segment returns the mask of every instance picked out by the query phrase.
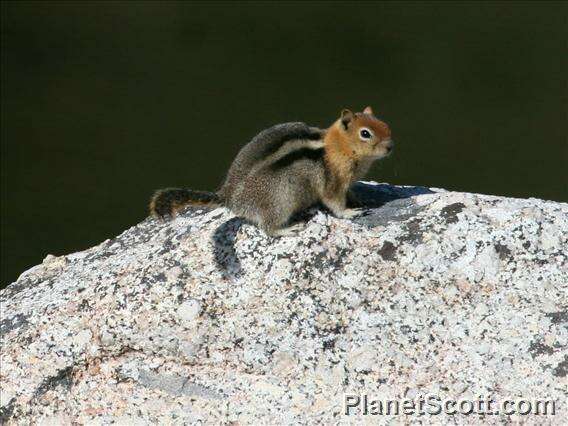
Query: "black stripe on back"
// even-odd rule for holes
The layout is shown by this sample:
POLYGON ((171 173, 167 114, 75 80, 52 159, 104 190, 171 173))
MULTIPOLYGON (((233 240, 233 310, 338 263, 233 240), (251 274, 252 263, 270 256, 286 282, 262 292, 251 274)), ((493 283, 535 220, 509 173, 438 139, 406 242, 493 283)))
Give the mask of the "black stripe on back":
POLYGON ((270 164, 269 169, 272 171, 276 171, 284 168, 289 166, 295 162, 302 160, 308 160, 318 162, 323 160, 324 154, 324 148, 314 149, 306 148, 302 148, 297 150, 293 151, 274 162, 275 163, 270 164))
POLYGON ((312 129, 304 123, 286 123, 284 124, 276 125, 258 134, 254 139, 263 144, 260 158, 264 158, 276 152, 288 142, 298 140, 307 140, 314 141, 319 140, 323 137, 321 131, 312 129))

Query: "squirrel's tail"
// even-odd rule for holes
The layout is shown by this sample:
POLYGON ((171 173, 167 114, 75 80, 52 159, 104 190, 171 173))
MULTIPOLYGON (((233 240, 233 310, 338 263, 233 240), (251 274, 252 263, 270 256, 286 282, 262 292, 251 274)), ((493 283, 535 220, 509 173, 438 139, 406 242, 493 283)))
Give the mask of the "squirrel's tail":
POLYGON ((196 191, 188 189, 176 188, 167 188, 156 191, 152 197, 150 202, 149 209, 151 214, 157 217, 173 216, 180 210, 189 205, 198 206, 216 207, 222 204, 220 197, 216 193, 204 191, 196 191))

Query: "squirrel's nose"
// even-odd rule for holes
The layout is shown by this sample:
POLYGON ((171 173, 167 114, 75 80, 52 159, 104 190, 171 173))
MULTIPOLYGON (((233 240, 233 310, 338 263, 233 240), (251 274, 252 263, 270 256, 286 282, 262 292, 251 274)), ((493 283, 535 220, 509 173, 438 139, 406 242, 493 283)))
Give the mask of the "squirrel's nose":
POLYGON ((394 147, 394 142, 390 139, 389 139, 384 142, 385 147, 389 153, 391 151, 394 147))

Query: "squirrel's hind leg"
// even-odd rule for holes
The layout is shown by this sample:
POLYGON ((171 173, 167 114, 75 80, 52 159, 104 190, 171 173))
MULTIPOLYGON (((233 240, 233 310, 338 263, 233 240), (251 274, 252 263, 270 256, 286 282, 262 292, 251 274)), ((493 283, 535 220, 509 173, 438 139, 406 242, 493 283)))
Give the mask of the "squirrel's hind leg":
POLYGON ((297 224, 290 226, 286 226, 289 222, 291 215, 283 211, 278 211, 274 209, 262 211, 257 224, 268 236, 279 237, 292 235, 304 226, 301 224, 297 224))
POLYGON ((296 236, 298 232, 299 232, 305 228, 305 224, 301 223, 297 223, 288 227, 283 228, 273 231, 270 235, 274 237, 296 236))

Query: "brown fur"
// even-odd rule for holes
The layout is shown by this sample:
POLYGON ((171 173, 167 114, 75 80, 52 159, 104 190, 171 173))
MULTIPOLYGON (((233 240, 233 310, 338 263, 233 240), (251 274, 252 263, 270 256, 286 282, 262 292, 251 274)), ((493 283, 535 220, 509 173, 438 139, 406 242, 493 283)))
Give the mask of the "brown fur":
POLYGON ((182 209, 189 205, 196 207, 203 206, 212 206, 220 205, 220 200, 217 194, 211 192, 190 190, 181 188, 169 188, 156 191, 150 201, 149 208, 151 214, 157 217, 162 217, 173 216, 182 209))

